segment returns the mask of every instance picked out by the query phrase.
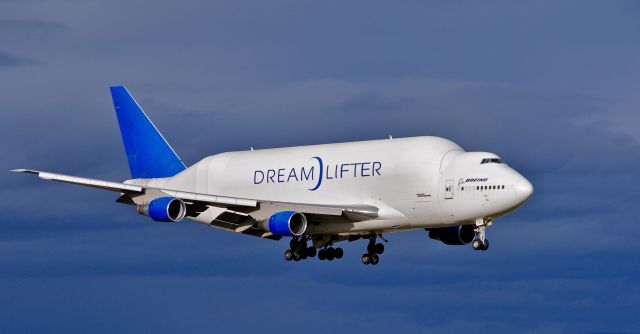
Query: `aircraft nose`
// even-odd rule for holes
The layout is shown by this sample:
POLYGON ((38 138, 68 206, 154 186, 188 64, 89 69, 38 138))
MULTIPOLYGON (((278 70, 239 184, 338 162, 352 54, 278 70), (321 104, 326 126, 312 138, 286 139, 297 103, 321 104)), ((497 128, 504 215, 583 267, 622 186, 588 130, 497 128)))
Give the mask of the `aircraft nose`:
POLYGON ((532 195, 533 191, 533 187, 531 183, 525 178, 521 176, 520 175, 520 179, 516 182, 515 186, 516 190, 516 195, 521 202, 524 202, 532 195))

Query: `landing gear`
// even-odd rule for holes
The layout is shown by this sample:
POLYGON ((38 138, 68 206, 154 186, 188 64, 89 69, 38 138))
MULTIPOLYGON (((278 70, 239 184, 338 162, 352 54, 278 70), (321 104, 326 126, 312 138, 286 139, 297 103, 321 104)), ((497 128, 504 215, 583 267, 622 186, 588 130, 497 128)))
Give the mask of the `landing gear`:
POLYGON ((476 219, 476 229, 475 227, 476 236, 472 243, 472 248, 475 250, 480 250, 484 251, 488 250, 489 246, 489 242, 486 238, 486 228, 492 224, 491 220, 485 220, 484 218, 476 219))
POLYGON ((315 247, 311 246, 307 248, 307 252, 309 257, 315 257, 317 253, 317 251, 315 247))
POLYGON ((294 252, 289 249, 287 249, 284 254, 284 259, 287 261, 291 261, 294 257, 294 252))
POLYGON ((330 246, 329 247, 322 249, 318 252, 318 259, 331 261, 335 259, 340 259, 343 257, 344 253, 342 249, 343 248, 334 248, 330 246))
MULTIPOLYGON (((369 237, 369 242, 367 246, 367 253, 362 255, 362 263, 366 265, 371 264, 376 266, 379 262, 379 257, 378 255, 384 253, 384 245, 381 243, 376 243, 377 234, 369 237)), ((382 236, 379 237, 385 241, 382 236)))
POLYGON ((292 238, 290 242, 290 249, 287 249, 284 253, 284 257, 286 261, 298 261, 303 260, 309 257, 316 257, 316 251, 315 247, 311 246, 307 246, 307 238, 303 237, 299 239, 297 238, 292 238))
POLYGON ((284 257, 286 261, 298 261, 317 256, 319 260, 326 260, 331 261, 335 259, 341 259, 345 252, 340 248, 333 248, 330 243, 324 245, 324 248, 317 250, 314 245, 307 246, 307 237, 296 238, 295 237, 290 240, 290 249, 285 250, 284 257))
POLYGON ((480 240, 478 239, 474 239, 472 243, 472 248, 475 250, 481 250, 486 251, 489 247, 489 242, 487 238, 486 240, 485 238, 484 243, 480 240))
POLYGON ((375 241, 372 242, 370 241, 367 247, 367 252, 371 254, 382 254, 384 251, 384 245, 381 243, 377 243, 376 245, 375 241))

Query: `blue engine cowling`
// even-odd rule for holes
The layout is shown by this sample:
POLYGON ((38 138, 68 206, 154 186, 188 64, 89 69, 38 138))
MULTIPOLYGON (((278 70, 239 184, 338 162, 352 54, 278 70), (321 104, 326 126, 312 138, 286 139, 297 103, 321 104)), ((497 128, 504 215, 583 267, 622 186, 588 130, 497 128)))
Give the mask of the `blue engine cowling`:
POLYGON ((282 211, 272 215, 263 227, 276 235, 283 236, 300 236, 306 231, 307 225, 307 220, 304 214, 294 211, 282 211))
POLYGON ((138 207, 138 212, 151 218, 156 221, 163 222, 176 222, 182 220, 186 214, 186 205, 182 200, 172 197, 161 197, 153 200, 147 205, 138 207))
POLYGON ((474 239, 475 235, 475 225, 463 225, 461 226, 457 226, 447 227, 441 228, 429 229, 429 237, 432 239, 438 240, 448 245, 465 245, 470 243, 474 239))

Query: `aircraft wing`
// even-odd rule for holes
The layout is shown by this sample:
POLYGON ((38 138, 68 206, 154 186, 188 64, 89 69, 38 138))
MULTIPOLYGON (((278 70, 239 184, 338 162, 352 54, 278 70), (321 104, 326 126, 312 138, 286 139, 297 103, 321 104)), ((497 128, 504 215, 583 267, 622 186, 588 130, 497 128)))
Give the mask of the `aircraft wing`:
POLYGON ((143 187, 121 183, 98 180, 73 176, 26 169, 15 169, 11 171, 14 172, 32 174, 36 175, 42 179, 68 183, 86 186, 102 189, 129 194, 139 194, 143 193, 143 187))
POLYGON ((134 205, 132 198, 143 194, 147 191, 154 191, 181 199, 188 204, 188 216, 197 221, 235 232, 275 239, 280 239, 255 227, 258 220, 266 219, 274 213, 285 210, 291 210, 303 213, 313 221, 321 223, 329 219, 334 220, 338 218, 344 221, 361 221, 378 217, 378 208, 370 205, 329 205, 281 202, 213 195, 121 183, 46 172, 27 169, 16 169, 11 171, 36 175, 43 179, 97 188, 117 192, 123 194, 117 201, 134 205))

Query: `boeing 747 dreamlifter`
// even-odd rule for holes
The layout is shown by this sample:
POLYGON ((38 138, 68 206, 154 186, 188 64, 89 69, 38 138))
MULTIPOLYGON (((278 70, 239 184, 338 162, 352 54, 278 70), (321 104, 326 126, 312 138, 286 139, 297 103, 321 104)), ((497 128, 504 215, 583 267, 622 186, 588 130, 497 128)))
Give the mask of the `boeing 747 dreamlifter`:
POLYGON ((120 183, 24 169, 13 171, 34 174, 44 179, 99 188, 119 193, 118 202, 131 205, 141 214, 160 222, 176 222, 187 219, 237 233, 275 240, 290 238, 289 247, 284 253, 284 259, 297 261, 316 256, 321 260, 341 259, 344 251, 334 245, 342 241, 368 240, 366 251, 362 256, 362 263, 376 265, 385 245, 376 241, 385 233, 425 229, 430 237, 449 245, 471 244, 474 250, 487 250, 489 245, 485 232, 495 219, 507 215, 521 206, 531 196, 533 188, 530 182, 503 162, 496 154, 485 152, 467 152, 451 141, 436 137, 415 137, 222 153, 207 157, 189 167, 185 165, 123 85, 110 88, 131 173, 131 179, 120 183))

